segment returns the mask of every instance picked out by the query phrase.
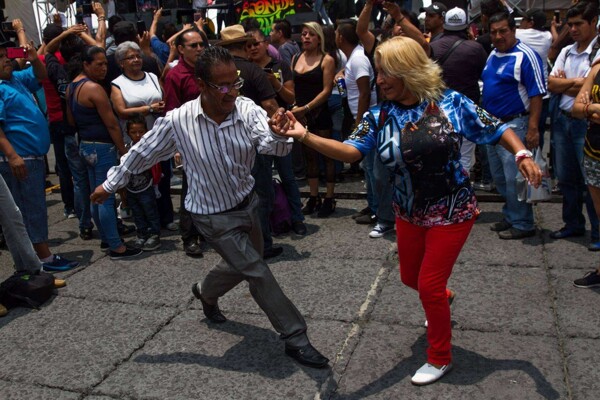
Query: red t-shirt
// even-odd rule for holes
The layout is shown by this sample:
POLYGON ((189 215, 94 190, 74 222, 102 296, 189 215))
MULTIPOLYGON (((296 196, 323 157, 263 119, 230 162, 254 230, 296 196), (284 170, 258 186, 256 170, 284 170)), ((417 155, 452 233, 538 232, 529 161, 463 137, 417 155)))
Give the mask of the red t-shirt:
MULTIPOLYGON (((48 117, 50 122, 58 122, 63 121, 63 113, 61 105, 61 101, 59 96, 54 86, 51 81, 47 77, 41 82, 43 88, 46 100, 47 106, 48 117)), ((59 51, 54 54, 62 65, 67 64, 59 51)), ((39 55, 38 57, 45 66, 45 55, 39 55)))

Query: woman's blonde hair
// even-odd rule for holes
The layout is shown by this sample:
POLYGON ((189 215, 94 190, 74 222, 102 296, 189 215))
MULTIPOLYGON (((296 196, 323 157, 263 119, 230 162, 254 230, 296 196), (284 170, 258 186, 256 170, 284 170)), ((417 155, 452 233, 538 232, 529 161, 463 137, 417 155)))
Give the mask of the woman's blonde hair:
POLYGON ((390 39, 378 46, 375 51, 375 63, 384 74, 393 77, 398 78, 402 80, 406 90, 408 90, 418 98, 420 102, 427 101, 435 101, 440 99, 445 88, 445 84, 442 78, 442 71, 439 65, 429 58, 421 46, 414 40, 403 36, 399 36, 390 39))
POLYGON ((325 45, 325 39, 323 30, 320 24, 316 22, 307 22, 302 25, 312 31, 320 38, 320 47, 321 53, 326 54, 325 45))

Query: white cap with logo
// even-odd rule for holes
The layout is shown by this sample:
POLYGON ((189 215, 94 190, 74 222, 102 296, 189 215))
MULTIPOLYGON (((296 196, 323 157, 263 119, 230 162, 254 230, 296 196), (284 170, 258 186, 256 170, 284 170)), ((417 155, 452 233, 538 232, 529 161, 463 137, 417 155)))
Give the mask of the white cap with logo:
POLYGON ((445 18, 444 29, 450 31, 462 31, 468 27, 467 16, 465 11, 458 7, 456 7, 446 12, 445 18))

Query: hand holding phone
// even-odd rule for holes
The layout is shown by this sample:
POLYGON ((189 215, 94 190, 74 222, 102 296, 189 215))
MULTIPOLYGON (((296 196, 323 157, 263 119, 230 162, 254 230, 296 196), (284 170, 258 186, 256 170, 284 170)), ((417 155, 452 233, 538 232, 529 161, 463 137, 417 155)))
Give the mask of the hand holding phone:
POLYGON ((145 22, 142 20, 138 20, 136 23, 138 35, 141 37, 142 37, 145 31, 147 31, 145 22))
POLYGON ((559 24, 560 24, 560 10, 555 10, 554 13, 554 18, 556 23, 559 24))
POLYGON ((11 59, 26 58, 28 53, 26 48, 22 47, 8 47, 7 49, 6 47, 6 52, 7 58, 11 59))

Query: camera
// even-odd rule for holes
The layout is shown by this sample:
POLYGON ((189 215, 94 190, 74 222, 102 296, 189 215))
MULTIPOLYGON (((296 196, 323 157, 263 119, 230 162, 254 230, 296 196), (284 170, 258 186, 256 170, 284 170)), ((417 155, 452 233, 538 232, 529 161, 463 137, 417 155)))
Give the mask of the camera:
POLYGON ((27 50, 23 47, 8 47, 7 49, 6 47, 6 52, 7 58, 11 59, 26 58, 27 58, 27 50))

